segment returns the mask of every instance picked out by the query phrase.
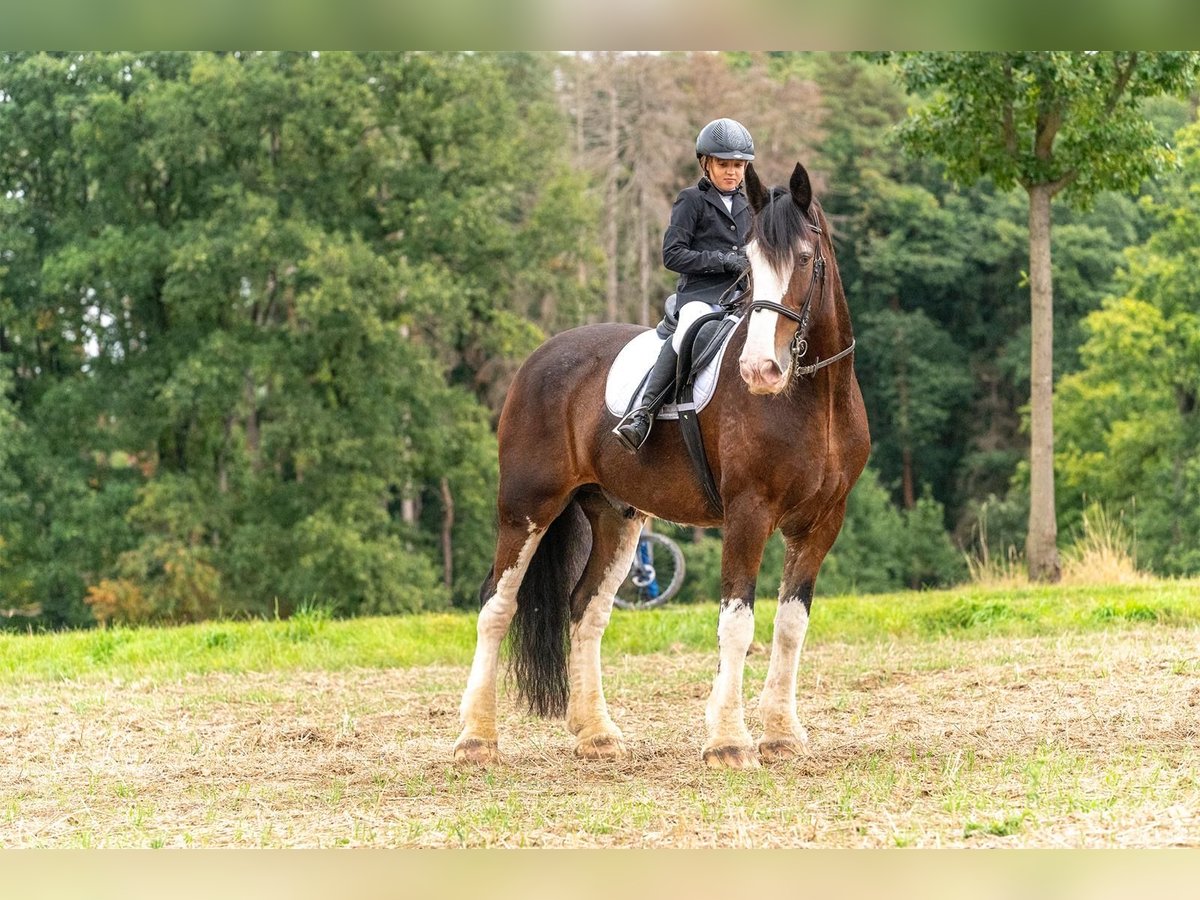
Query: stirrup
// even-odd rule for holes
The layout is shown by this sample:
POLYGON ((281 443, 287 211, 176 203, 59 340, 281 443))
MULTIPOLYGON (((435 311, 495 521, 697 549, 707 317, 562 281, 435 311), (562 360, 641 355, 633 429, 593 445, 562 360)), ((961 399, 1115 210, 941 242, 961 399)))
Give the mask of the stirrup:
POLYGON ((649 407, 642 406, 627 413, 612 430, 618 441, 625 449, 632 453, 637 453, 647 440, 654 424, 655 415, 649 411, 649 407), (635 444, 631 438, 621 430, 626 427, 632 425, 634 420, 639 414, 644 415, 649 419, 646 429, 639 442, 635 444))

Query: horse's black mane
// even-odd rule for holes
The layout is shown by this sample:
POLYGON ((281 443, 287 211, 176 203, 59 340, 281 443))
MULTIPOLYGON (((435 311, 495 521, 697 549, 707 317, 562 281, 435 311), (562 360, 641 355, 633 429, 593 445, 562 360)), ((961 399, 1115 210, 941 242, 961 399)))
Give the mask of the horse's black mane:
POLYGON ((776 186, 770 190, 770 200, 754 218, 753 235, 767 259, 777 270, 790 266, 795 244, 799 239, 808 237, 807 231, 810 224, 804 214, 792 199, 787 187, 776 186))

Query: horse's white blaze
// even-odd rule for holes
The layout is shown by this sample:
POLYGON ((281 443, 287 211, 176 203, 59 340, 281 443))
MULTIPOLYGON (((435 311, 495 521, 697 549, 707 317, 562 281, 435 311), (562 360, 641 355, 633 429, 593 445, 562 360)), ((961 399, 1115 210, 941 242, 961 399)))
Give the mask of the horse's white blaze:
POLYGON ((570 693, 566 724, 572 733, 586 737, 601 733, 619 736, 620 731, 611 720, 603 693, 601 677, 601 641, 611 617, 615 593, 629 570, 636 547, 641 523, 633 520, 628 526, 620 544, 596 592, 590 599, 583 616, 572 626, 570 635, 569 676, 570 693))
MULTIPOLYGON (((749 316, 747 336, 740 360, 742 364, 754 368, 764 362, 773 362, 785 375, 790 364, 790 358, 779 361, 775 336, 779 317, 776 312, 766 309, 756 309, 749 316)), ((755 301, 781 302, 792 275, 791 267, 785 272, 777 272, 768 262, 755 241, 746 248, 753 272, 755 301)))
POLYGON ((477 643, 468 682, 460 707, 460 720, 464 727, 464 734, 495 738, 496 678, 500 646, 516 611, 518 589, 544 531, 538 530, 530 523, 530 535, 523 546, 514 565, 503 572, 497 581, 495 592, 486 602, 480 612, 477 623, 477 643))
POLYGON ((795 598, 786 601, 782 598, 775 618, 771 657, 759 707, 759 713, 763 723, 765 740, 792 739, 806 741, 806 735, 796 716, 796 679, 799 660, 808 625, 809 615, 803 603, 795 598))
POLYGON ((753 638, 754 620, 752 608, 740 599, 723 600, 718 622, 719 666, 706 708, 706 723, 708 727, 708 745, 713 747, 731 744, 749 745, 750 737, 745 725, 742 696, 745 659, 753 638))

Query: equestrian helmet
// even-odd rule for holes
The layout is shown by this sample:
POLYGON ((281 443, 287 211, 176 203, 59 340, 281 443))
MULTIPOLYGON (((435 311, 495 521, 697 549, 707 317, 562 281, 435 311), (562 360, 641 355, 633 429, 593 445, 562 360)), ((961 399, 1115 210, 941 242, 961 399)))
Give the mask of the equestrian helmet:
POLYGON ((727 159, 754 160, 754 146, 752 137, 747 129, 737 121, 729 118, 721 118, 708 123, 699 133, 696 143, 696 154, 698 159, 705 156, 727 159))

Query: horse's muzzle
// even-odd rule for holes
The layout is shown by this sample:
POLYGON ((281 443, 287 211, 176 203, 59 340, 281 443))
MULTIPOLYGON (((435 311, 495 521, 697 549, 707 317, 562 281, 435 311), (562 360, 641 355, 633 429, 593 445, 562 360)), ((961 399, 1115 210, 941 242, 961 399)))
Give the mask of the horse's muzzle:
POLYGON ((739 367, 741 376, 753 394, 778 394, 783 390, 786 384, 786 373, 781 370, 777 362, 773 359, 758 359, 752 360, 742 357, 739 361, 739 367))

